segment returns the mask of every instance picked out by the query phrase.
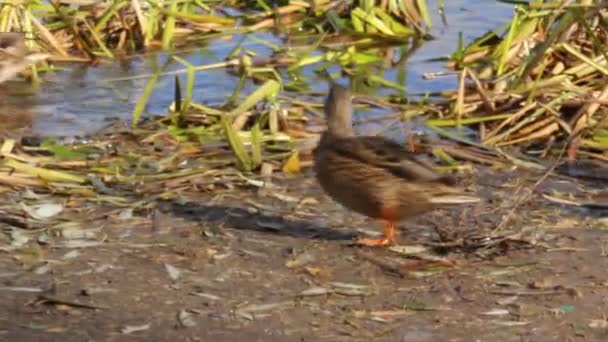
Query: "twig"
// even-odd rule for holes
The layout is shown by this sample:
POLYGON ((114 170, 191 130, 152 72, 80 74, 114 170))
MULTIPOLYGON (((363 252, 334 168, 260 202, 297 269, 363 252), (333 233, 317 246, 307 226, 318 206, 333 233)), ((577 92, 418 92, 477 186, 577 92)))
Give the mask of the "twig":
POLYGON ((88 304, 72 301, 62 299, 57 297, 46 295, 40 295, 39 294, 38 299, 43 301, 47 303, 54 304, 67 305, 69 306, 82 308, 98 310, 103 309, 108 309, 108 307, 88 304))
POLYGON ((569 142, 566 142, 560 151, 559 155, 549 168, 547 168, 543 175, 538 179, 530 189, 530 191, 521 198, 518 202, 509 212, 505 217, 493 231, 496 232, 504 228, 512 219, 515 215, 516 211, 522 206, 530 201, 532 195, 538 186, 554 171, 557 166, 562 160, 563 156, 567 149, 569 142))
POLYGON ((556 290, 534 291, 492 291, 488 292, 491 294, 500 295, 507 295, 511 296, 515 295, 520 296, 532 296, 553 295, 562 294, 567 292, 567 290, 565 289, 560 289, 556 290))

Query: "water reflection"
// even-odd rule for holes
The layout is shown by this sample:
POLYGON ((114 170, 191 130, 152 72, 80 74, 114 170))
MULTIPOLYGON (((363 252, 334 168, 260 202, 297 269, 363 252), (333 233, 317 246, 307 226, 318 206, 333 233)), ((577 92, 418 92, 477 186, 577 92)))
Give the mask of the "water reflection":
POLYGON ((30 133, 36 112, 33 103, 35 98, 35 94, 30 86, 21 82, 10 81, 0 85, 0 137, 8 137, 17 139, 25 134, 30 133))
MULTIPOLYGON (((75 64, 59 66, 66 69, 46 76, 38 96, 24 100, 29 101, 36 113, 30 133, 38 135, 86 135, 94 132, 105 124, 108 118, 130 119, 132 111, 148 80, 144 78, 125 79, 132 76, 152 73, 161 66, 168 57, 164 55, 135 56, 121 63, 106 64, 90 67, 75 64), (119 78, 123 80, 112 81, 119 78)), ((509 21, 513 11, 512 6, 485 0, 457 0, 445 1, 447 26, 443 25, 437 10, 438 0, 431 0, 429 8, 434 25, 432 33, 437 39, 423 44, 406 62, 379 72, 383 78, 402 84, 406 88, 408 96, 451 89, 455 86, 455 76, 428 80, 422 78, 423 73, 443 71, 444 62, 428 60, 448 55, 455 50, 458 40, 458 33, 462 31, 466 42, 509 21)), ((197 72, 195 83, 194 100, 210 104, 223 103, 236 86, 238 79, 222 69, 197 72)), ((200 65, 216 63, 225 59, 242 37, 235 36, 228 38, 218 39, 179 55, 193 65, 200 65)), ((161 78, 146 109, 147 113, 164 114, 172 100, 174 76, 161 78)), ((257 58, 272 55, 270 47, 250 39, 245 39, 243 47, 255 51, 257 58)), ((314 72, 316 65, 305 69, 302 75, 309 79, 315 89, 325 91, 327 86, 314 72)), ((255 35, 280 45, 282 41, 268 32, 255 35)), ((396 46, 392 60, 397 60, 400 54, 409 52, 396 46)), ((176 62, 170 65, 167 71, 185 68, 176 62)), ((254 89, 248 82, 243 91, 243 97, 254 89)), ((395 90, 382 90, 382 94, 395 93, 395 90)), ((376 115, 373 110, 359 115, 376 115)), ((338 67, 330 70, 337 71, 338 67)))

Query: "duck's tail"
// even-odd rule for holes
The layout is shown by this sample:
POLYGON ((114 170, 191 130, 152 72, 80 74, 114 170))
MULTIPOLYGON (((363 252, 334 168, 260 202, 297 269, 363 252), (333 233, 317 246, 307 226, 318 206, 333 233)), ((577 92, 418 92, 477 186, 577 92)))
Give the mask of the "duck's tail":
POLYGON ((481 199, 477 197, 464 195, 449 195, 448 194, 444 195, 431 197, 430 202, 434 204, 458 204, 477 203, 481 201, 481 199))

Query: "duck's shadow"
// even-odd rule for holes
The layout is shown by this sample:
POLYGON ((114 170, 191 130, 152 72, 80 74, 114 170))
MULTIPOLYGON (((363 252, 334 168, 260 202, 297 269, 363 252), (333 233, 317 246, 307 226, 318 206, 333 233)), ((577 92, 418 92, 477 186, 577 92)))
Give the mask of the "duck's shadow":
POLYGON ((299 238, 332 241, 352 241, 357 235, 351 232, 346 232, 318 225, 310 221, 289 218, 289 219, 283 217, 279 214, 268 214, 257 212, 252 212, 246 209, 224 205, 212 205, 196 203, 179 203, 167 201, 159 202, 158 208, 163 212, 166 212, 190 221, 210 224, 221 224, 227 228, 259 232, 281 236, 289 236, 299 238))

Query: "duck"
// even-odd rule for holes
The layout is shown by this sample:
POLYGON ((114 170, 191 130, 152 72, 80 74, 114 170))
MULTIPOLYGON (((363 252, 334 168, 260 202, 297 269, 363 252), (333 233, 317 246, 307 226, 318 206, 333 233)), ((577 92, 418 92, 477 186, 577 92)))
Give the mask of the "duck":
MULTIPOLYGON (((0 88, 0 142, 5 138, 17 139, 30 130, 33 123, 34 113, 30 104, 19 101, 19 87, 15 87, 15 84, 9 83, 7 85, 3 84, 0 88)), ((4 83, 14 78, 31 65, 37 63, 50 57, 50 54, 34 52, 27 47, 24 34, 19 32, 0 32, 0 84, 4 83)))
POLYGON ((25 34, 18 32, 2 32, 0 35, 0 84, 14 78, 18 74, 30 66, 44 60, 48 59, 51 56, 48 54, 31 51, 27 46, 25 42, 25 34))
POLYGON ((456 186, 456 178, 450 175, 437 173, 429 162, 420 159, 400 144, 386 137, 380 136, 355 136, 352 124, 352 95, 349 88, 336 84, 330 87, 324 106, 327 128, 321 135, 318 145, 313 151, 315 177, 323 191, 336 202, 348 209, 363 215, 384 221, 383 237, 379 238, 362 238, 357 241, 360 245, 373 246, 384 246, 396 243, 395 226, 397 222, 427 212, 444 205, 480 202, 480 198, 466 195, 463 189, 456 186))

